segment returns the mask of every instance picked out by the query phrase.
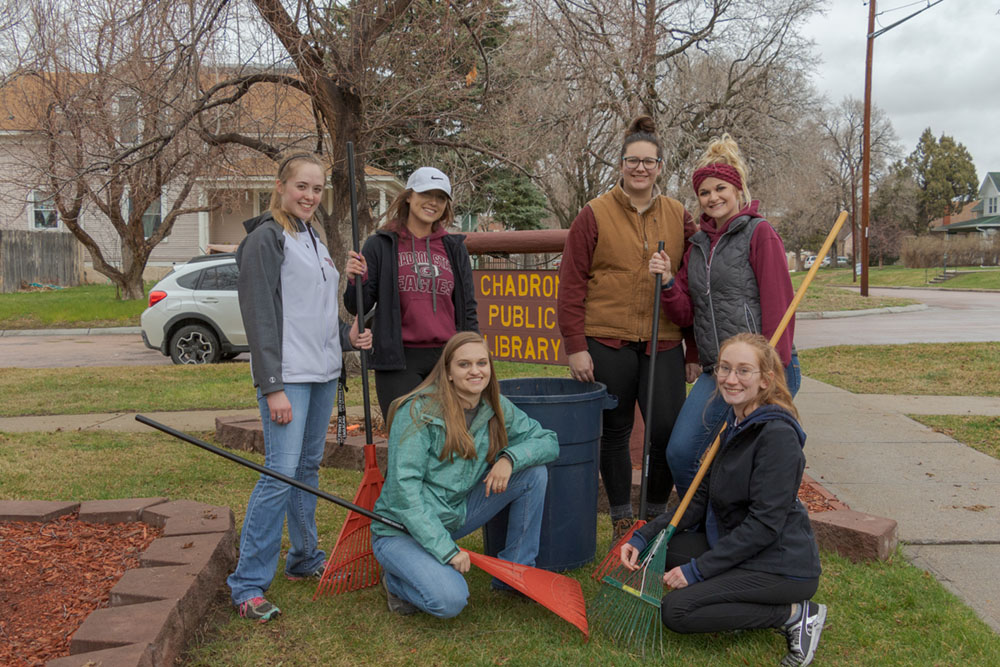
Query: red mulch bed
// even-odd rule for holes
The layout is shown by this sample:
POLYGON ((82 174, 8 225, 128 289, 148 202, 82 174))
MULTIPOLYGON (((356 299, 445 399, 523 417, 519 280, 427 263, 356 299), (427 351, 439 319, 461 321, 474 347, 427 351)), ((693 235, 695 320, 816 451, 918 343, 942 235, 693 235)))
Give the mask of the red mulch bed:
POLYGON ((797 494, 801 502, 806 505, 807 509, 810 513, 823 512, 838 509, 831 505, 826 496, 818 491, 804 479, 797 494))
POLYGON ((74 513, 46 523, 32 522, 0 523, 0 620, 0 664, 19 667, 42 665, 49 660, 69 655, 69 643, 73 634, 91 612, 108 605, 110 590, 129 568, 138 567, 140 555, 163 531, 139 522, 97 524, 81 522, 74 513))

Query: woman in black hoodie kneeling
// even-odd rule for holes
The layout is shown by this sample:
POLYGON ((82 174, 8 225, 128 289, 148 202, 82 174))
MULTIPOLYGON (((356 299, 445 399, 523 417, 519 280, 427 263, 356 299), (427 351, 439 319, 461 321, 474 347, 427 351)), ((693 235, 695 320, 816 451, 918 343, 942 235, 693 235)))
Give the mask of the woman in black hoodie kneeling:
MULTIPOLYGON (((809 600, 817 590, 821 566, 807 511, 797 498, 805 463, 802 450, 805 440, 787 385, 779 356, 762 336, 743 332, 724 341, 715 370, 717 390, 730 408, 720 449, 679 524, 669 546, 664 584, 672 590, 662 600, 661 613, 664 624, 674 632, 689 633, 775 627, 785 636, 789 650, 781 665, 805 665, 812 662, 826 616, 826 606, 809 600)), ((666 527, 673 514, 666 513, 641 528, 621 550, 621 561, 631 569, 637 569, 640 552, 666 527)))

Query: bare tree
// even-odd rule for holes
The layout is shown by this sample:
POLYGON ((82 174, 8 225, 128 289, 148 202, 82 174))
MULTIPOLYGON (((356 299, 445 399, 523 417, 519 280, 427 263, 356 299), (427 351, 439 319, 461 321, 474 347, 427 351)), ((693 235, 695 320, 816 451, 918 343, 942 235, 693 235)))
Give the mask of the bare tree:
POLYGON ((55 0, 34 3, 13 39, 18 45, 18 68, 8 85, 7 102, 17 102, 29 125, 7 154, 8 161, 19 166, 14 173, 47 192, 65 225, 89 251, 95 269, 118 286, 123 299, 138 299, 144 296, 142 274, 152 250, 169 234, 179 216, 206 209, 188 201, 197 178, 215 157, 183 123, 190 104, 198 99, 198 57, 211 35, 217 14, 194 1, 145 3, 140 0, 65 3, 55 0))
MULTIPOLYGON (((584 203, 613 183, 622 132, 631 118, 642 113, 654 117, 667 152, 662 182, 672 188, 685 181, 692 162, 710 137, 726 131, 734 134, 749 154, 764 163, 782 154, 782 137, 815 103, 815 95, 802 73, 811 63, 807 43, 797 36, 796 28, 820 7, 819 0, 710 0, 702 3, 683 0, 654 0, 641 4, 612 0, 536 0, 537 21, 555 47, 548 94, 555 102, 548 111, 552 126, 558 128, 552 162, 563 165, 563 171, 540 169, 550 202, 584 203), (570 91, 564 96, 557 94, 560 87, 570 91)), ((562 224, 572 221, 572 206, 553 205, 562 224)))
MULTIPOLYGON (((827 111, 822 122, 828 138, 830 149, 830 179, 840 198, 839 205, 849 212, 853 239, 855 247, 852 253, 855 258, 860 257, 857 232, 859 224, 863 150, 862 141, 864 109, 861 101, 852 97, 845 97, 838 106, 827 111)), ((881 109, 873 105, 871 111, 871 144, 870 171, 873 181, 880 179, 887 166, 899 153, 896 134, 888 118, 881 109)))

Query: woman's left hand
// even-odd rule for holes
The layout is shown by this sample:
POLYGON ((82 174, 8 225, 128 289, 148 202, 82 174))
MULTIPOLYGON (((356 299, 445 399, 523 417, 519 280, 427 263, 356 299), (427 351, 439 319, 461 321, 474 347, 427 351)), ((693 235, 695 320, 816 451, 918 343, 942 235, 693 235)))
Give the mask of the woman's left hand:
POLYGON ((678 589, 686 587, 689 583, 686 579, 680 567, 678 565, 663 575, 663 583, 668 587, 672 589, 678 589))
POLYGON ((501 493, 506 490, 512 473, 512 463, 506 456, 498 457, 498 458, 488 473, 484 480, 486 497, 489 497, 490 493, 501 493))

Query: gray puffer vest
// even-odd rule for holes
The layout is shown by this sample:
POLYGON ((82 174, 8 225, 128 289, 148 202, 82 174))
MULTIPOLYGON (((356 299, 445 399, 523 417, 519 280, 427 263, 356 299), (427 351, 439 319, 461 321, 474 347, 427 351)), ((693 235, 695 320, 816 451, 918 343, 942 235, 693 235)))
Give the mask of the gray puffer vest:
POLYGON ((692 246, 687 267, 690 297, 693 303, 694 318, 693 327, 701 364, 706 372, 710 372, 717 361, 721 343, 733 335, 744 332, 761 333, 760 297, 756 278, 749 260, 751 240, 756 226, 764 220, 746 215, 733 220, 712 249, 710 236, 701 230, 690 238, 692 246))

